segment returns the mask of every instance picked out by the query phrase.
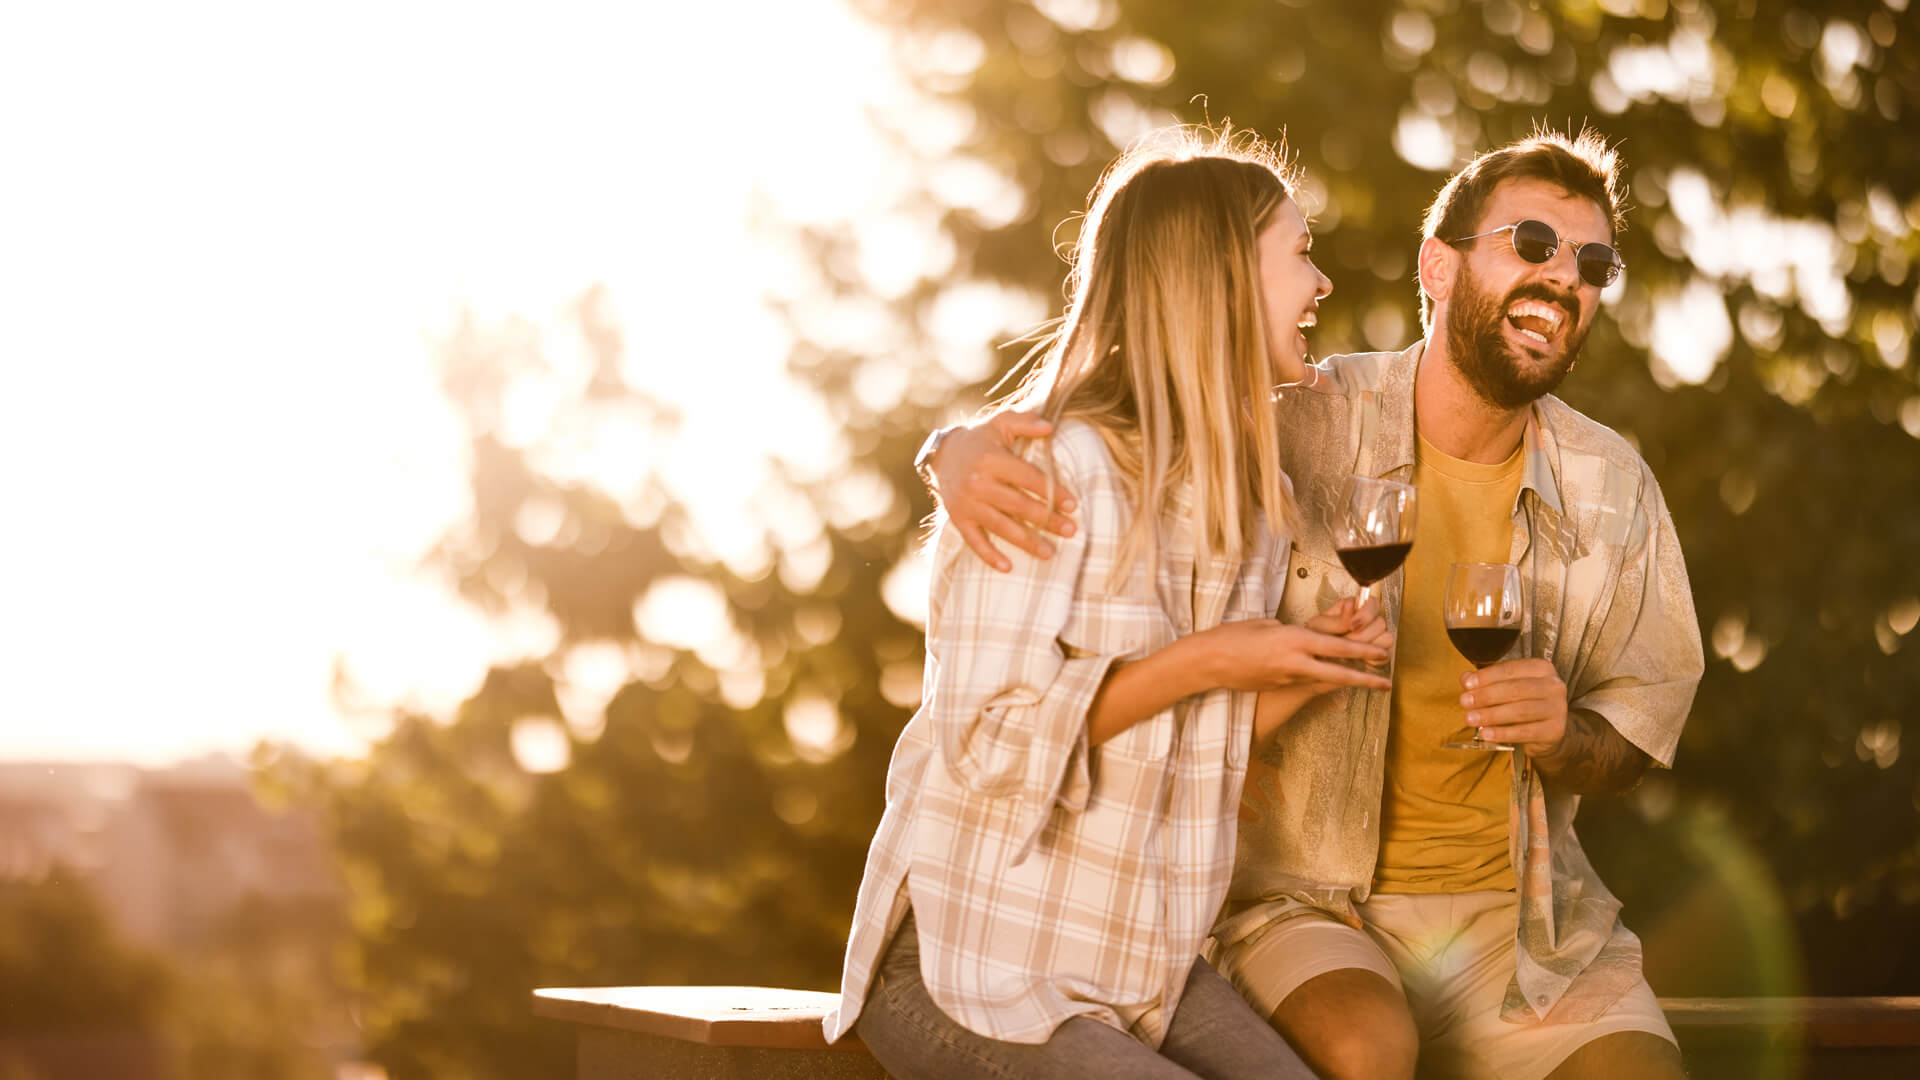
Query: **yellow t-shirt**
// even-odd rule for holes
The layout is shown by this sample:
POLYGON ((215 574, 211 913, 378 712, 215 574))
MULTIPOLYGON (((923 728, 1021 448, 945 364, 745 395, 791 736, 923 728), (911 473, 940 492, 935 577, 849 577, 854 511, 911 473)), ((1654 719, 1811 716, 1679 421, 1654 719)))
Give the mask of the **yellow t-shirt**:
POLYGON ((1442 740, 1465 725, 1459 677, 1474 668, 1454 647, 1444 631, 1443 604, 1448 572, 1453 562, 1507 562, 1510 556, 1511 515, 1523 473, 1523 449, 1497 465, 1477 464, 1446 455, 1419 438, 1413 482, 1418 494, 1415 540, 1405 564, 1402 610, 1398 628, 1375 891, 1383 893, 1454 893, 1481 890, 1511 890, 1517 887, 1509 859, 1511 753, 1446 749, 1442 740))

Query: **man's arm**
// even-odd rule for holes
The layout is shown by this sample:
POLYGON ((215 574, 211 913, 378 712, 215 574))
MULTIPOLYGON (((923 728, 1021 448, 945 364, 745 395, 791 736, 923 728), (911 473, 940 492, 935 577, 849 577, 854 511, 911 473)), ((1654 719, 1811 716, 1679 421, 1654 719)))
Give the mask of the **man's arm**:
POLYGON ((1598 714, 1576 709, 1568 713, 1563 738, 1554 750, 1530 758, 1543 775, 1558 786, 1581 795, 1612 794, 1629 790, 1638 783, 1651 761, 1648 755, 1618 733, 1598 714))
POLYGON ((1567 688, 1550 662, 1540 659, 1522 659, 1496 664, 1463 677, 1464 691, 1460 698, 1469 725, 1479 728, 1483 739, 1517 745, 1555 786, 1583 795, 1609 794, 1628 790, 1637 783, 1652 759, 1593 711, 1568 708, 1567 688))
POLYGON ((1634 785, 1651 762, 1669 763, 1703 669, 1698 625, 1676 534, 1655 480, 1642 464, 1643 483, 1626 536, 1626 551, 1586 666, 1594 674, 1574 703, 1553 665, 1542 658, 1499 663, 1463 677, 1462 705, 1469 710, 1468 724, 1483 728, 1483 736, 1522 745, 1548 778, 1580 794, 1624 791, 1634 785))
POLYGON ((989 537, 996 537, 1040 559, 1051 557, 1054 549, 1041 530, 1066 538, 1074 532, 1073 520, 1067 516, 1077 506, 1074 494, 1063 485, 1055 485, 1051 509, 1043 501, 1048 482, 1045 473, 1013 451, 1018 440, 1050 437, 1052 425, 1032 414, 1008 411, 974 424, 952 428, 940 442, 928 463, 932 478, 931 485, 946 514, 965 542, 986 564, 1005 573, 1012 566, 989 537))

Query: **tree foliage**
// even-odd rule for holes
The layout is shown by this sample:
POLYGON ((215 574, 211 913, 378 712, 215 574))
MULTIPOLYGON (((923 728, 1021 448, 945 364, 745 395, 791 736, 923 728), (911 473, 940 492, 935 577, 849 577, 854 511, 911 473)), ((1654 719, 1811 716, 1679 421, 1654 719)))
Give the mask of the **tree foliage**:
POLYGON ((173 950, 145 947, 122 938, 91 888, 63 866, 41 879, 0 881, 0 1076, 76 1075, 75 1070, 195 1080, 318 1080, 333 1073, 329 1054, 338 1051, 347 1019, 327 1011, 338 1001, 328 963, 341 934, 333 910, 324 902, 293 904, 248 901, 212 922, 203 938, 173 950))
POLYGON ((730 982, 831 988, 892 741, 916 697, 919 631, 885 602, 927 502, 907 463, 926 428, 986 391, 941 338, 968 296, 1026 297, 981 317, 1006 337, 1060 304, 1056 243, 1115 147, 1164 119, 1222 119, 1286 139, 1306 169, 1322 264, 1336 282, 1315 342, 1323 351, 1404 345, 1420 332, 1411 270, 1421 212, 1448 172, 1472 153, 1549 123, 1595 126, 1621 144, 1636 205, 1621 244, 1630 272, 1608 299, 1565 397, 1638 442, 1661 480, 1687 552, 1711 663, 1673 772, 1585 810, 1581 833, 1647 941, 1656 987, 1665 992, 1920 992, 1920 771, 1900 740, 1919 700, 1920 396, 1912 353, 1920 227, 1920 36, 1903 4, 1850 0, 1820 6, 1656 0, 1407 0, 1345 4, 1228 0, 1201 9, 1151 0, 868 0, 926 100, 889 120, 920 159, 918 213, 936 214, 953 256, 917 282, 878 295, 863 275, 857 230, 809 231, 820 291, 789 310, 800 335, 791 363, 844 425, 848 467, 825 477, 777 467, 751 499, 765 533, 757 555, 725 562, 657 479, 616 488, 551 467, 557 448, 621 428, 670 433, 674 410, 631 385, 629 346, 590 293, 577 312, 591 370, 563 374, 525 333, 464 331, 446 344, 447 392, 470 424, 474 511, 435 560, 467 598, 497 611, 536 611, 556 629, 547 654, 494 670, 453 718, 404 715, 365 761, 278 770, 283 782, 326 806, 355 901, 354 979, 368 1001, 369 1054, 399 1077, 530 1075, 564 1053, 565 1034, 531 1021, 526 993, 536 985, 730 982), (647 641, 636 609, 688 577, 718 590, 731 631, 722 645, 647 641), (618 657, 622 686, 602 710, 568 707, 582 657, 618 657), (504 420, 515 385, 562 385, 549 425, 530 435, 504 420), (864 347, 818 331, 821 311, 845 308, 881 325, 888 344, 864 347), (533 773, 514 748, 534 728, 564 740, 567 766, 533 773))

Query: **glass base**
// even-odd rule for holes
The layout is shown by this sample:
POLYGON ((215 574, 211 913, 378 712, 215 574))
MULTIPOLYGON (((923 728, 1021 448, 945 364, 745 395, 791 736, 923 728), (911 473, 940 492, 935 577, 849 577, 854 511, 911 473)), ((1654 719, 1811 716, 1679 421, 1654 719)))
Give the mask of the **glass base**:
POLYGON ((1516 749, 1514 745, 1484 740, 1470 729, 1465 729, 1443 741, 1442 746, 1449 749, 1485 751, 1512 751, 1516 749))

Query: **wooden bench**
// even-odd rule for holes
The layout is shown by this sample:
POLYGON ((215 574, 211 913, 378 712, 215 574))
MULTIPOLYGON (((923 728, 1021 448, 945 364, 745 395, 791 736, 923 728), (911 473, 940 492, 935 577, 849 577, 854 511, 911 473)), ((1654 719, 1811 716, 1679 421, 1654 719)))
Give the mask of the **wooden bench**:
POLYGON ((887 1075, 853 1035, 829 1046, 824 1037, 821 1020, 838 1004, 838 993, 748 987, 645 986, 633 987, 541 989, 534 992, 535 1015, 572 1023, 576 1030, 576 1077, 580 1080, 637 1080, 657 1077, 690 1080, 804 1080, 886 1080, 887 1075))
MULTIPOLYGON (((576 1027, 576 1080, 636 1080, 661 1076, 697 1080, 803 1080, 884 1080, 886 1074, 853 1036, 830 1047, 823 1038, 820 1020, 837 1004, 837 994, 765 988, 652 986, 542 989, 534 992, 534 1013, 576 1027)), ((1920 997, 1857 997, 1849 998, 1662 998, 1661 1004, 1680 1041, 1693 1080, 1728 1078, 1843 1078, 1865 1080, 1920 1078, 1920 997)))

